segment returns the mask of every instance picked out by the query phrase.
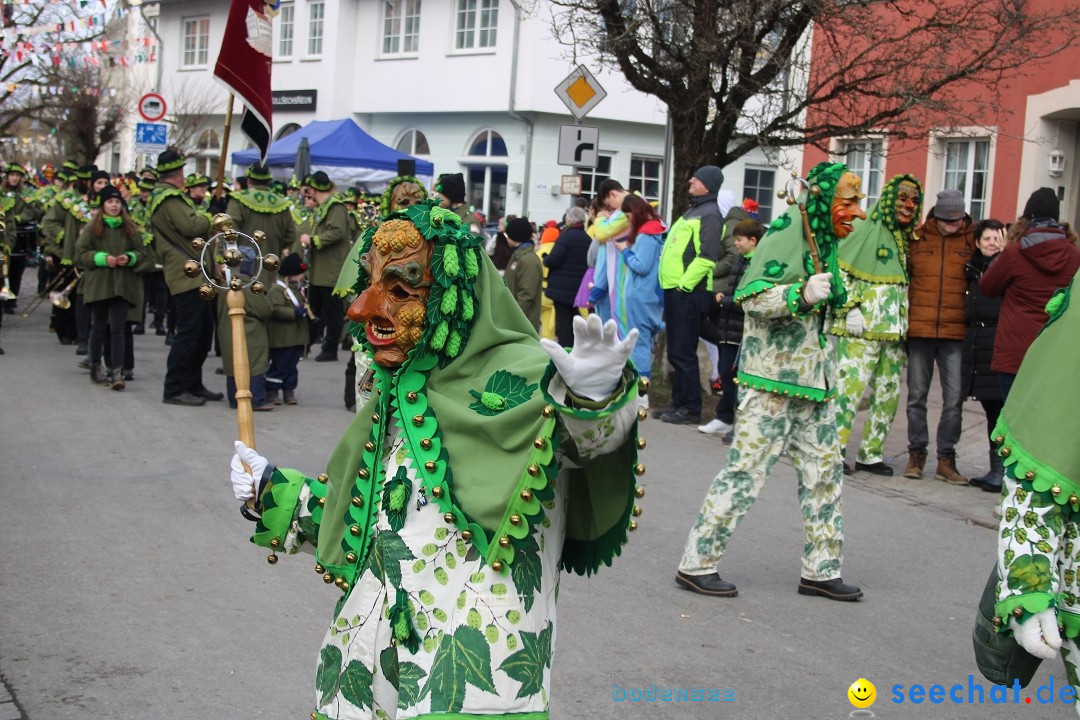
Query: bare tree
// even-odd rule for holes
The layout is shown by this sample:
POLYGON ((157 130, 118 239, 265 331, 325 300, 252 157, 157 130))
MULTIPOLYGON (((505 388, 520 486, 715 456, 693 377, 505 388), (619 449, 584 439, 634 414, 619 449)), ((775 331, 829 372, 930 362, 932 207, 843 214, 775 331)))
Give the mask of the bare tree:
MULTIPOLYGON (((96 40, 106 35, 112 25, 85 27, 81 20, 100 13, 102 7, 96 3, 82 10, 76 9, 75 3, 18 4, 6 1, 0 9, 0 23, 9 32, 14 32, 13 41, 9 43, 5 37, 4 52, 0 54, 0 135, 6 135, 14 125, 24 118, 37 118, 57 104, 59 96, 43 91, 51 87, 56 74, 52 48, 60 45, 70 49, 70 43, 81 43, 96 40), (44 33, 38 31, 44 27, 58 28, 44 33)), ((82 57, 75 58, 68 54, 65 58, 75 59, 77 66, 83 67, 82 57)))
POLYGON ((1010 110, 1000 107, 998 84, 1036 70, 1041 62, 1080 42, 1080 5, 1031 0, 805 0, 550 0, 554 33, 575 55, 580 51, 621 72, 635 89, 656 97, 668 106, 674 142, 676 188, 685 186, 693 169, 703 164, 726 165, 757 147, 827 146, 829 138, 887 131, 892 137, 924 136, 931 127, 979 124, 974 119, 1010 110), (964 92, 980 86, 982 93, 964 92), (814 64, 810 65, 812 39, 814 64))
POLYGON ((225 95, 218 85, 199 81, 186 77, 167 88, 170 114, 166 121, 170 124, 169 137, 170 145, 180 150, 186 155, 192 155, 198 148, 199 137, 206 129, 210 120, 223 115, 225 110, 225 95))

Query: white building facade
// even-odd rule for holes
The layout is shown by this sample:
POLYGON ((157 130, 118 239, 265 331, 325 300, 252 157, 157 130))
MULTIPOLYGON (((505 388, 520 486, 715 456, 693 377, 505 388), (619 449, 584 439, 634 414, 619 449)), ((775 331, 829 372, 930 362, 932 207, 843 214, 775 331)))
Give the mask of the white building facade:
MULTIPOLYGON (((553 37, 548 3, 541 0, 525 13, 511 0, 283 0, 274 23, 272 86, 274 93, 274 135, 280 137, 311 121, 350 118, 380 142, 434 163, 436 174, 464 172, 470 202, 491 220, 507 214, 526 215, 539 222, 561 218, 572 199, 563 193, 562 176, 580 174, 583 195, 608 176, 670 208, 670 163, 665 157, 666 110, 657 99, 633 90, 619 74, 601 71, 598 64, 578 57, 578 64, 568 59, 570 49, 553 37), (579 124, 600 129, 596 168, 576 168, 558 164, 559 127, 576 121, 553 90, 580 62, 588 66, 608 95, 579 124)), ((218 93, 220 107, 205 115, 198 150, 187 169, 210 173, 216 168, 226 95, 211 78, 229 7, 219 0, 162 0, 157 6, 163 96, 191 95, 195 87, 218 93)), ((726 187, 741 197, 753 197, 767 209, 785 176, 759 151, 725 169, 726 187)), ((250 146, 234 127, 228 153, 250 146)))

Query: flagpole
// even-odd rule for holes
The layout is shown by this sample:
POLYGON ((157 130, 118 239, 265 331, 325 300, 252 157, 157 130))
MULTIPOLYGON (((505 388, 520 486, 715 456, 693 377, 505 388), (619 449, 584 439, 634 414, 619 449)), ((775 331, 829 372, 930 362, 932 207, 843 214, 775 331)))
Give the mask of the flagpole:
POLYGON ((227 108, 225 118, 224 131, 219 162, 219 166, 217 176, 217 186, 214 193, 215 198, 219 200, 223 197, 225 191, 223 185, 225 174, 225 165, 226 161, 230 135, 234 101, 234 95, 230 92, 228 98, 227 108))

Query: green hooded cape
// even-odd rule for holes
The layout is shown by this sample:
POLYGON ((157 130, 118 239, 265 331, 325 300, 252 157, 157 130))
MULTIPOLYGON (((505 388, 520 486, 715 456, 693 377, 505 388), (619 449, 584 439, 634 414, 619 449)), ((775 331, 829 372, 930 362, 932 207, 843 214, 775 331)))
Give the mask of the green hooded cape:
MULTIPOLYGON (((387 429, 392 423, 402 434, 428 498, 497 571, 508 571, 517 552, 537 550, 531 528, 545 519, 544 501, 552 500, 558 467, 558 412, 568 412, 577 417, 604 416, 636 399, 636 373, 628 369, 615 400, 601 411, 554 409, 564 401, 545 395, 553 373, 548 356, 482 248, 482 240, 460 227, 460 218, 451 211, 420 203, 382 219, 408 219, 435 245, 431 263, 434 277, 424 335, 397 371, 377 366, 372 394, 353 420, 328 462, 325 507, 312 509, 319 526, 317 559, 328 572, 354 582, 368 553, 384 480, 380 459, 387 429)), ((637 428, 618 449, 570 472, 563 566, 583 575, 611 562, 625 544, 636 493, 637 428)), ((281 537, 291 521, 299 486, 294 482, 276 484, 262 495, 263 515, 252 541, 264 546, 281 537)), ((360 345, 370 352, 362 326, 353 323, 349 329, 360 345)), ((361 254, 370 248, 376 228, 369 228, 361 239, 361 254)), ((361 268, 355 292, 366 290, 368 278, 361 268)))

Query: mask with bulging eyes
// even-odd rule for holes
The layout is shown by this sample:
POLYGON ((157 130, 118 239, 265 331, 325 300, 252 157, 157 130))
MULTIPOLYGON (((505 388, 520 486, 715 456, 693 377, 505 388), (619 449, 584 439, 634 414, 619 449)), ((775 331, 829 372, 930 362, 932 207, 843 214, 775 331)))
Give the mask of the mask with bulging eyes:
POLYGON ((425 240, 413 224, 407 220, 393 219, 383 223, 375 233, 369 251, 361 255, 359 260, 362 268, 369 278, 369 284, 349 309, 348 318, 363 325, 366 339, 373 351, 373 360, 383 367, 396 368, 404 363, 410 350, 419 342, 425 328, 427 303, 433 278, 430 266, 432 244, 425 240))
POLYGON ((402 181, 392 189, 389 206, 391 212, 399 211, 411 205, 417 204, 424 199, 425 195, 423 188, 419 184, 409 181, 402 181))

